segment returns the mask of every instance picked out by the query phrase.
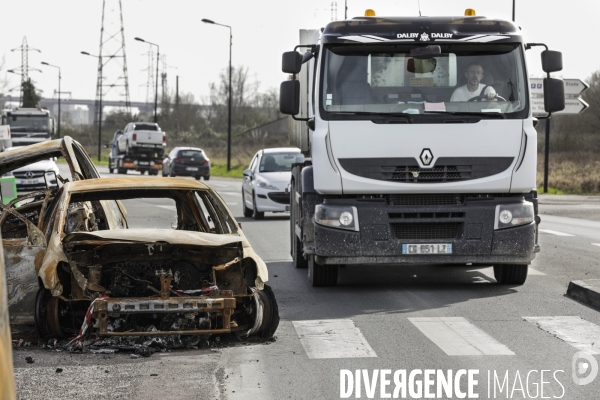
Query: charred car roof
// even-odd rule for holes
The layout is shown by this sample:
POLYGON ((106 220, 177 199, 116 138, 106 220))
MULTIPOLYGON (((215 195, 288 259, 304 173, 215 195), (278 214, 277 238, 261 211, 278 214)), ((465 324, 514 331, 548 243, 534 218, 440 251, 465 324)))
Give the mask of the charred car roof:
POLYGON ((112 178, 90 179, 69 183, 65 185, 65 190, 74 193, 97 191, 116 190, 136 190, 145 189, 150 190, 154 189, 175 190, 211 190, 211 188, 203 183, 194 180, 183 178, 166 178, 146 177, 124 178, 112 178))

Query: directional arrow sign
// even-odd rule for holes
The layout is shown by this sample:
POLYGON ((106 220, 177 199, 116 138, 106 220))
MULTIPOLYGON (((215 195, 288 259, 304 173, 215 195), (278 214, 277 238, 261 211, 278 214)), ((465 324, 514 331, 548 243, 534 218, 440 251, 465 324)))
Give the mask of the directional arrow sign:
MULTIPOLYGON (((590 106, 578 96, 590 87, 580 79, 564 79, 565 97, 565 109, 554 114, 579 114, 590 106)), ((546 115, 544 108, 543 93, 544 95, 543 83, 543 79, 537 78, 532 78, 530 81, 531 107, 534 115, 546 115)))
MULTIPOLYGON (((565 92, 565 96, 580 96, 583 92, 589 88, 589 85, 579 79, 563 79, 564 83, 565 92)), ((539 78, 531 78, 530 81, 530 90, 531 94, 539 94, 543 95, 543 79, 539 78)))
MULTIPOLYGON (((565 109, 561 111, 552 114, 578 114, 584 111, 584 110, 590 106, 584 101, 580 98, 565 98, 565 109)), ((547 114, 544 108, 544 99, 540 97, 536 97, 531 99, 532 114, 536 115, 540 115, 542 116, 547 114)))
POLYGON ((566 96, 578 96, 582 94, 586 90, 589 88, 589 85, 579 79, 564 79, 564 87, 566 96))

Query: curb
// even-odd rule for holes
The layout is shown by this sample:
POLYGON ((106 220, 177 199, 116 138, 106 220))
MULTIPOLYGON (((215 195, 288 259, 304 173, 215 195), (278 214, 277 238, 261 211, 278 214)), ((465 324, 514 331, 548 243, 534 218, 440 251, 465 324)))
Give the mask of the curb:
POLYGON ((567 296, 593 308, 600 311, 600 279, 593 279, 589 280, 574 280, 569 283, 567 291, 567 296))

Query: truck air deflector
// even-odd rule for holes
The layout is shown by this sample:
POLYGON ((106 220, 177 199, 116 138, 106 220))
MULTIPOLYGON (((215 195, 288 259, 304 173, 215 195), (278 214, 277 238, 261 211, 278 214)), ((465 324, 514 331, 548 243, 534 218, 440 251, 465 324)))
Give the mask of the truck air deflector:
POLYGON ((431 168, 421 168, 416 158, 350 158, 338 159, 342 168, 352 174, 365 178, 392 182, 415 183, 433 183, 463 181, 483 178, 501 173, 507 170, 512 164, 515 157, 439 157, 431 168))

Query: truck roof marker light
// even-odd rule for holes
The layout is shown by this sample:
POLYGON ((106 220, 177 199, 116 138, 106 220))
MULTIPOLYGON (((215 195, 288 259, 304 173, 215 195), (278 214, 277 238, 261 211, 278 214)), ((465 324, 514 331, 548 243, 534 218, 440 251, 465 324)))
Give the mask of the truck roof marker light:
POLYGON ((364 16, 371 17, 375 17, 376 15, 375 11, 372 9, 366 9, 364 15, 364 16))
POLYGON ((476 14, 475 10, 471 8, 467 8, 464 13, 465 16, 476 16, 476 14))

